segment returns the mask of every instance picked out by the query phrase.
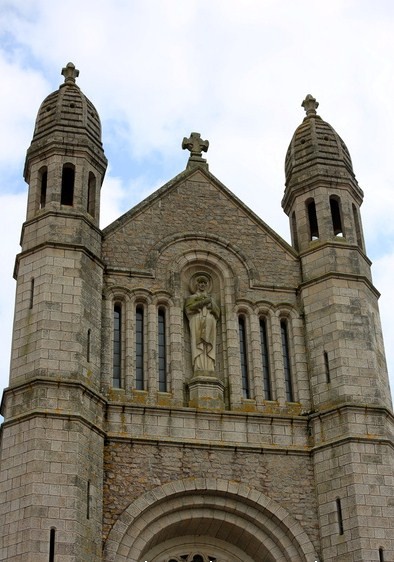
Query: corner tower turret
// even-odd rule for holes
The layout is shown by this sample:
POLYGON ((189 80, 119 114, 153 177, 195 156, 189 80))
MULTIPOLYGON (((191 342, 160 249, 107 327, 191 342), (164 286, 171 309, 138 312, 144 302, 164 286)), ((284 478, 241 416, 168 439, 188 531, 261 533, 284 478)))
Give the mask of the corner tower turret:
POLYGON ((68 213, 80 213, 98 227, 100 210, 100 190, 107 164, 102 145, 100 119, 94 106, 82 92, 76 83, 79 72, 71 62, 61 71, 65 79, 63 84, 43 101, 37 116, 32 142, 27 152, 24 174, 25 179, 29 186, 27 221, 34 219, 49 211, 68 213))
POLYGON ((290 219, 293 245, 300 255, 303 282, 300 291, 304 308, 307 343, 310 359, 310 377, 313 400, 315 409, 325 409, 339 403, 351 403, 390 406, 391 402, 384 353, 377 300, 379 295, 372 284, 369 260, 366 256, 360 215, 363 194, 355 177, 349 152, 344 142, 332 127, 317 115, 318 102, 309 94, 302 103, 307 115, 294 134, 286 155, 286 186, 282 204, 284 210, 290 219))
POLYGON ((334 129, 317 114, 318 102, 308 94, 302 104, 307 114, 301 125, 296 130, 290 143, 285 159, 286 187, 282 205, 291 222, 292 245, 300 252, 310 249, 312 243, 318 243, 344 241, 349 244, 357 245, 363 253, 365 250, 359 210, 363 199, 363 192, 359 187, 354 174, 350 154, 344 142, 334 129))
POLYGON ((101 232, 98 227, 101 184, 105 173, 106 161, 101 143, 100 123, 97 112, 75 83, 78 72, 70 62, 63 71, 66 80, 59 89, 45 99, 38 113, 33 139, 26 158, 25 178, 29 185, 27 219, 22 228, 21 251, 16 260, 15 275, 17 283, 9 388, 5 390, 1 412, 4 417, 2 451, 1 481, 11 478, 7 466, 22 476, 12 484, 14 498, 25 508, 15 509, 11 496, 2 496, 0 507, 0 543, 6 545, 0 552, 1 560, 54 560, 58 554, 67 553, 67 561, 101 561, 103 418, 104 401, 100 395, 101 355, 101 313, 103 278, 103 265, 101 259, 101 232), (17 433, 20 445, 19 451, 14 445, 17 433))

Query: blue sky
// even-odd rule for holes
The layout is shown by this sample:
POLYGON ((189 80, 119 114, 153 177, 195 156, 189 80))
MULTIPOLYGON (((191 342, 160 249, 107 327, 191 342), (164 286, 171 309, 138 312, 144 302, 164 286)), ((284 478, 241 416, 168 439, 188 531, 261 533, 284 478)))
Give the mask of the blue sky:
POLYGON ((15 255, 19 250, 20 229, 25 216, 27 187, 22 177, 25 154, 31 140, 39 103, 64 80, 59 71, 70 60, 80 69, 79 85, 97 108, 103 122, 103 141, 109 165, 103 188, 101 226, 105 226, 185 168, 187 155, 181 148, 182 138, 197 130, 211 143, 207 157, 211 172, 289 242, 288 220, 280 206, 284 188, 284 159, 291 136, 305 115, 300 104, 308 92, 320 101, 318 113, 336 129, 349 148, 358 181, 365 194, 362 215, 368 254, 372 260, 374 284, 382 294, 380 304, 392 389, 394 385, 394 300, 392 293, 394 270, 394 191, 392 170, 394 113, 394 3, 389 0, 332 0, 328 2, 280 0, 69 0, 58 2, 51 0, 0 0, 0 69, 2 80, 0 95, 0 202, 3 213, 0 247, 1 270, 0 321, 0 387, 7 386, 15 285, 12 276, 15 255))

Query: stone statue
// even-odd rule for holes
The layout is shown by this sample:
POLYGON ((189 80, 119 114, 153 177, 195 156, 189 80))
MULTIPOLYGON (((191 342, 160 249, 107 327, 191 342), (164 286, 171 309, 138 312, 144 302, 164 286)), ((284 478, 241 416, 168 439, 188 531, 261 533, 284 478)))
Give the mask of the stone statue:
POLYGON ((207 289, 210 284, 210 278, 205 274, 199 274, 196 279, 191 281, 191 291, 195 291, 192 295, 185 299, 185 312, 189 320, 190 331, 191 335, 191 343, 192 361, 194 373, 198 371, 214 372, 215 368, 216 354, 216 325, 220 315, 220 311, 219 307, 212 296, 207 293, 207 289))

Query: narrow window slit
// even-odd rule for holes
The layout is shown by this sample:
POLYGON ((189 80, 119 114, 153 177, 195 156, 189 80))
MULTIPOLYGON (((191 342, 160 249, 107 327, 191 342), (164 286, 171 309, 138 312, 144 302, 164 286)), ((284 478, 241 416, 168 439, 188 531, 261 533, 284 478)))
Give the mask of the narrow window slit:
POLYGON ((63 166, 62 175, 61 198, 61 205, 73 206, 74 196, 74 189, 75 173, 74 166, 70 164, 66 164, 63 166))
POLYGON ((356 206, 352 203, 353 216, 356 233, 356 237, 358 246, 362 249, 363 249, 362 236, 362 234, 360 222, 358 212, 356 206))
POLYGON ((88 520, 90 519, 90 515, 91 499, 91 486, 90 479, 87 483, 87 511, 86 516, 88 520))
POLYGON ((45 169, 41 171, 41 176, 40 197, 40 209, 44 208, 46 204, 47 186, 47 170, 45 169))
POLYGON ((240 352, 241 366, 242 386, 243 398, 250 398, 249 378, 248 367, 247 349, 245 320, 244 317, 240 316, 238 321, 239 323, 239 336, 240 352))
POLYGON ((340 199, 333 195, 330 199, 330 205, 332 221, 333 231, 335 236, 343 237, 344 235, 341 216, 340 199))
POLYGON ((87 334, 87 361, 89 364, 90 360, 91 342, 91 329, 88 329, 87 334))
POLYGON ((93 173, 89 171, 88 187, 87 210, 88 213, 93 217, 95 217, 95 213, 96 191, 96 179, 93 173))
POLYGON ((329 383, 331 382, 330 370, 329 365, 328 354, 325 350, 324 352, 324 362, 325 366, 326 382, 329 383))
POLYGON ((283 319, 280 324, 281 328, 282 354, 283 359, 284 375, 285 383, 286 401, 290 402, 294 402, 294 395, 291 369, 290 354, 287 322, 283 319))
POLYGON ((164 309, 160 308, 158 311, 158 360, 159 382, 159 392, 167 392, 167 383, 166 352, 166 317, 164 309))
POLYGON ((338 522, 338 530, 340 535, 344 535, 343 520, 342 509, 340 497, 336 499, 336 503, 338 522))
POLYGON ((56 535, 56 531, 55 527, 50 529, 49 546, 49 562, 54 562, 55 560, 55 551, 56 535))
POLYGON ((316 206, 314 200, 310 200, 307 204, 307 208, 309 223, 310 236, 310 240, 313 241, 319 239, 319 233, 317 217, 316 210, 316 206))
POLYGON ((260 318, 260 338, 261 348, 262 364, 263 376, 264 392, 264 396, 265 400, 272 400, 271 382, 270 371, 269 357, 267 339, 267 323, 265 318, 260 318))
POLYGON ((122 308, 120 304, 116 303, 113 310, 113 388, 121 388, 121 378, 122 374, 121 370, 122 348, 121 346, 122 342, 122 308))
POLYGON ((31 309, 33 308, 34 300, 34 299, 35 279, 33 278, 31 279, 30 292, 30 299, 29 308, 31 309))
POLYGON ((136 352, 135 356, 136 362, 136 368, 135 372, 136 376, 136 390, 144 390, 144 308, 141 306, 137 306, 136 311, 136 352))
POLYGON ((380 547, 379 550, 379 562, 384 562, 384 551, 382 547, 380 547))

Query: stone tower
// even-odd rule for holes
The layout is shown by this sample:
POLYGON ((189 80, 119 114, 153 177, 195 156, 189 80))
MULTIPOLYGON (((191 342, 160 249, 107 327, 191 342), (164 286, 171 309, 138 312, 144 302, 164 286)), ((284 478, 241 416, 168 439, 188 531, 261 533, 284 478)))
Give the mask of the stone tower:
POLYGON ((29 186, 27 219, 22 230, 22 250, 16 264, 17 291, 10 382, 2 401, 3 423, 0 464, 0 561, 95 562, 387 562, 394 559, 393 520, 394 428, 377 304, 378 294, 373 286, 363 238, 360 211, 363 194, 356 181, 348 149, 333 128, 316 114, 318 102, 308 95, 303 104, 308 115, 293 136, 286 158, 286 187, 282 205, 291 222, 292 247, 240 201, 210 172, 203 154, 210 144, 194 131, 181 145, 191 153, 185 170, 101 232, 99 228, 100 190, 106 167, 97 112, 75 83, 78 72, 70 62, 63 71, 65 82, 41 106, 26 161, 25 178, 29 186))
POLYGON ((102 148, 100 120, 94 107, 75 83, 78 72, 70 62, 63 70, 64 82, 59 89, 46 98, 39 109, 32 142, 27 152, 24 176, 29 187, 26 221, 23 226, 21 240, 22 251, 17 257, 15 271, 17 283, 9 391, 4 395, 3 414, 7 421, 3 429, 1 469, 7 473, 6 503, 1 506, 1 528, 4 533, 1 560, 48 560, 46 553, 54 551, 70 560, 97 560, 101 551, 97 538, 101 532, 103 435, 94 424, 103 417, 104 404, 97 393, 100 388, 101 295, 102 291, 101 233, 98 227, 100 190, 106 167, 106 159, 102 148), (86 518, 86 499, 95 504, 86 518))

